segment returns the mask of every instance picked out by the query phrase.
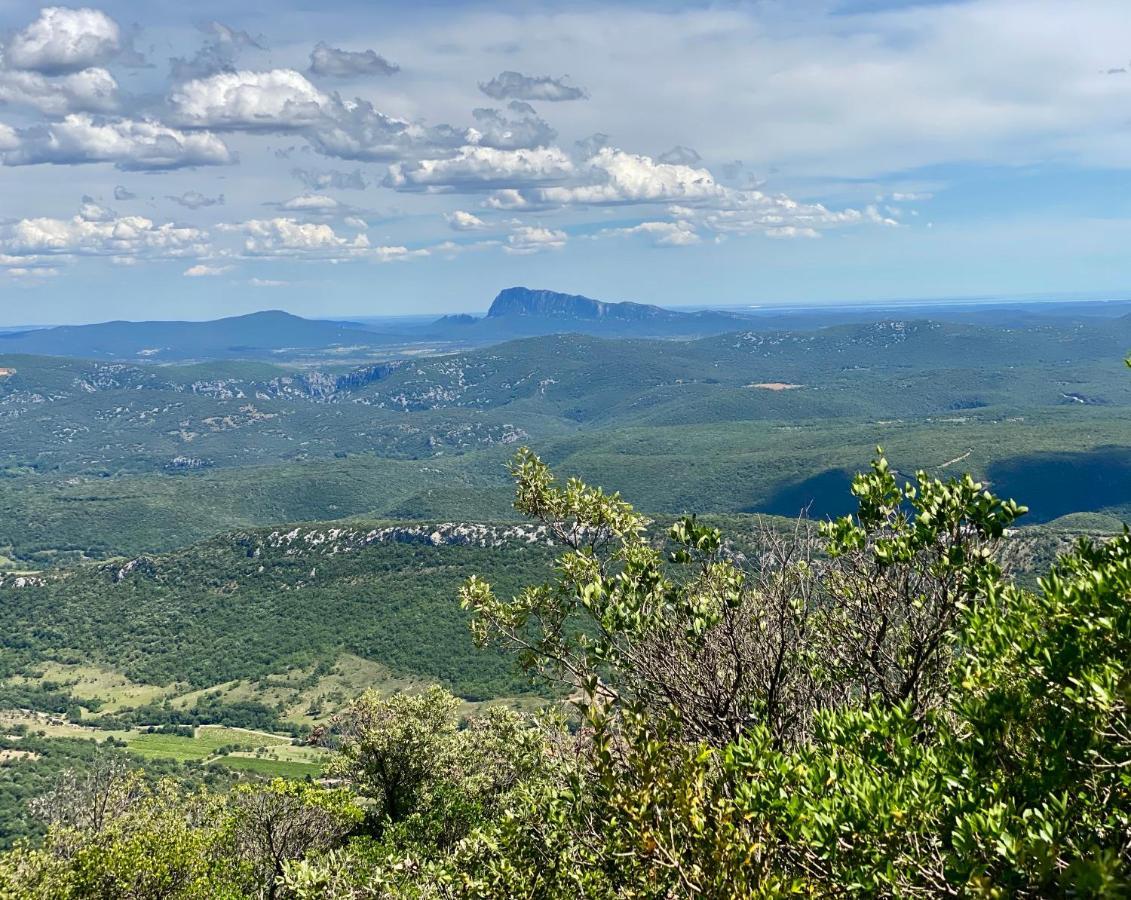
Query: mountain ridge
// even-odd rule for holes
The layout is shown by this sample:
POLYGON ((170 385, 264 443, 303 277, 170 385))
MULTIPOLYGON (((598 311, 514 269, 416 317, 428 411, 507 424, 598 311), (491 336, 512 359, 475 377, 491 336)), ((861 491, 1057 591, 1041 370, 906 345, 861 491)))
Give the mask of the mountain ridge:
POLYGON ((0 352, 115 360, 182 361, 188 359, 214 359, 271 356, 282 350, 312 350, 351 345, 375 345, 389 342, 389 337, 345 323, 303 318, 282 310, 263 310, 251 313, 202 321, 113 321, 101 323, 63 326, 0 334, 0 352))
POLYGON ((615 302, 601 301, 581 295, 569 294, 543 289, 532 289, 520 286, 503 289, 496 297, 487 313, 487 318, 497 318, 509 316, 539 316, 549 318, 603 319, 623 321, 642 321, 652 319, 661 319, 671 321, 686 318, 688 314, 671 311, 658 306, 627 301, 615 302))
POLYGON ((614 339, 632 338, 653 339, 692 339, 755 327, 753 318, 739 313, 709 310, 691 312, 672 310, 658 306, 630 301, 607 302, 576 294, 516 286, 500 290, 485 316, 477 318, 464 315, 440 317, 428 330, 429 337, 483 344, 521 338, 571 333, 614 339))
MULTIPOLYGON (((1068 321, 1096 325, 1097 319, 1075 319, 1067 310, 1058 318, 989 310, 956 316, 945 310, 880 310, 868 316, 828 314, 822 318, 773 314, 761 316, 728 310, 679 310, 631 301, 612 302, 552 290, 514 286, 498 291, 486 315, 455 314, 409 324, 384 321, 372 323, 306 318, 277 308, 205 321, 119 321, 0 332, 0 353, 40 355, 120 362, 177 363, 244 359, 278 362, 317 359, 356 363, 489 346, 512 340, 570 334, 615 340, 632 339, 686 341, 746 332, 781 335, 880 322, 911 321, 910 317, 994 327, 1059 329, 1068 321)), ((1105 331, 1126 329, 1131 316, 1106 319, 1105 331)))

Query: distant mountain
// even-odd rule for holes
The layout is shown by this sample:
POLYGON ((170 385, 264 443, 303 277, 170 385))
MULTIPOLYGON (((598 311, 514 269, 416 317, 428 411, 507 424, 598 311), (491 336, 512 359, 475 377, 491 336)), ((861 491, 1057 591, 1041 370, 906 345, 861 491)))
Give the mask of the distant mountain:
POLYGON ((1073 321, 1083 323, 1106 319, 1131 321, 1129 301, 1040 301, 1011 303, 946 301, 845 306, 833 305, 787 308, 773 306, 699 311, 674 310, 636 302, 607 302, 558 292, 513 286, 498 293, 485 319, 446 316, 442 323, 477 326, 461 329, 460 338, 466 340, 474 333, 494 332, 503 338, 572 332, 608 337, 704 337, 742 330, 775 331, 809 331, 832 326, 912 319, 1013 328, 1025 328, 1073 321))
MULTIPOLYGON (((894 418, 928 412, 932 414, 1018 402, 1012 387, 978 373, 986 368, 1031 369, 1044 379, 1043 395, 1049 404, 1103 402, 1107 391, 1081 377, 1056 383, 1046 375, 1051 366, 1094 361, 1110 367, 1123 385, 1120 362, 1131 342, 1131 324, 1117 320, 1097 325, 1066 324, 1018 329, 899 319, 863 324, 846 324, 813 331, 763 331, 749 328, 687 341, 607 340, 585 335, 547 335, 494 345, 488 349, 414 360, 364 384, 350 399, 382 407, 408 410, 493 409, 530 401, 543 413, 559 402, 561 414, 576 422, 630 416, 634 422, 654 415, 686 421, 737 414, 754 419, 770 408, 783 418, 821 418, 850 407, 859 418, 894 418), (725 394, 727 413, 707 408, 725 394), (929 372, 932 376, 915 381, 915 373, 929 372)), ((537 316, 506 315, 503 321, 546 318, 537 316)), ((1028 383, 1021 394, 1034 390, 1028 383)))
POLYGON ((179 321, 111 322, 90 325, 64 326, 19 332, 0 333, 0 352, 120 360, 180 361, 198 359, 249 358, 274 358, 285 352, 377 345, 388 342, 388 337, 343 323, 308 320, 282 311, 272 310, 202 322, 179 321))
POLYGON ((583 296, 523 287, 511 287, 497 294, 485 318, 476 319, 466 316, 446 316, 434 323, 430 331, 436 337, 479 342, 565 333, 578 333, 603 337, 675 338, 702 337, 750 328, 752 324, 750 317, 737 313, 713 311, 682 312, 634 302, 606 302, 583 296))
POLYGON ((283 362, 335 359, 345 362, 383 360, 406 351, 466 350, 518 339, 571 333, 610 339, 691 340, 741 332, 811 332, 823 327, 923 319, 1009 328, 1059 328, 1067 322, 1094 323, 1106 320, 1105 335, 1128 330, 1127 303, 1014 305, 1009 307, 926 305, 910 308, 845 308, 682 311, 637 302, 612 302, 547 290, 513 287, 498 292, 485 317, 458 313, 430 321, 423 317, 401 320, 336 321, 305 319, 276 309, 209 321, 116 321, 97 324, 0 331, 0 354, 56 356, 115 362, 179 362, 240 359, 283 362))
POLYGON ((451 314, 443 316, 434 323, 429 323, 447 326, 456 326, 473 325, 478 321, 477 317, 469 314, 451 314))
POLYGON ((572 295, 546 290, 534 290, 523 287, 514 287, 503 290, 497 295, 486 316, 492 318, 519 316, 538 316, 543 318, 598 320, 624 322, 677 321, 687 318, 686 314, 669 311, 657 306, 628 302, 609 303, 578 295, 572 295))
POLYGON ((180 321, 114 321, 105 323, 0 332, 0 354, 60 356, 108 361, 182 362, 216 359, 265 359, 283 361, 302 356, 340 354, 343 359, 369 356, 376 350, 386 351, 421 342, 454 343, 461 347, 483 346, 513 339, 575 332, 605 338, 696 338, 751 328, 750 318, 726 312, 677 312, 650 305, 627 302, 613 303, 552 291, 513 287, 499 292, 485 318, 462 314, 444 316, 428 324, 369 323, 313 320, 274 310, 202 322, 180 321))

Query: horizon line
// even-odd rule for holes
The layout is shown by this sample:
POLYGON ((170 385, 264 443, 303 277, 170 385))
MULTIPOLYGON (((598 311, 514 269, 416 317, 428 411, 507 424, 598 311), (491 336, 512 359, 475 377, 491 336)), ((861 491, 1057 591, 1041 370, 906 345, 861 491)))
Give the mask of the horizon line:
MULTIPOLYGON (((629 303, 653 306, 675 312, 696 311, 744 312, 752 315, 811 311, 815 312, 877 310, 949 305, 968 306, 1041 304, 1098 304, 1131 302, 1131 292, 1087 292, 1087 295, 1039 294, 999 295, 972 295, 953 297, 896 298, 843 302, 832 300, 817 300, 809 302, 741 304, 684 304, 668 305, 637 300, 597 301, 608 304, 629 303)), ((405 320, 437 319, 452 315, 486 316, 486 310, 405 314, 367 314, 313 315, 297 313, 281 307, 269 307, 248 312, 205 318, 112 319, 44 324, 22 323, 0 326, 0 331, 5 333, 114 324, 172 324, 176 323, 201 324, 276 312, 310 321, 342 323, 354 321, 405 320)))

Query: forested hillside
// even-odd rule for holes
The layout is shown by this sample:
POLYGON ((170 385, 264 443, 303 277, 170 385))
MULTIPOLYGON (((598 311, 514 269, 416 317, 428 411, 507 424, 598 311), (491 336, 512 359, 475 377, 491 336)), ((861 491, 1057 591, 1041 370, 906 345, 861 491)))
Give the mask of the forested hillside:
POLYGON ((67 559, 167 550, 239 526, 361 515, 405 519, 499 519, 510 507, 501 465, 517 443, 537 445, 553 463, 598 483, 619 484, 649 511, 797 512, 809 503, 817 516, 843 511, 846 483, 879 441, 902 470, 962 468, 989 480, 1007 494, 1053 491, 1035 513, 1042 521, 1077 512, 1119 513, 1128 508, 1126 435, 1131 389, 1113 362, 1131 338, 1131 324, 1118 320, 1104 324, 1063 322, 1016 329, 894 321, 802 332, 746 332, 688 342, 605 341, 568 335, 533 338, 474 352, 357 367, 288 368, 248 362, 217 362, 185 367, 86 362, 44 357, 0 356, 0 415, 6 439, 0 451, 0 554, 32 567, 67 559))
MULTIPOLYGON (((24 844, 0 859, 0 886, 17 897, 142 890, 142 896, 344 898, 515 895, 546 897, 859 895, 1120 896, 1131 882, 1131 788, 1123 771, 1131 746, 1126 695, 1131 579, 1127 533, 1103 545, 1084 540, 1059 559, 1035 589, 1017 587, 995 562, 996 550, 1026 508, 993 496, 968 477, 901 482, 882 457, 852 483, 858 513, 819 525, 760 526, 744 552, 693 516, 677 521, 663 540, 628 503, 574 480, 561 487, 537 456, 524 450, 513 460, 517 507, 540 524, 521 529, 323 531, 297 528, 243 539, 250 563, 314 555, 325 561, 387 543, 501 547, 515 538, 532 548, 552 539, 558 557, 553 578, 520 589, 473 574, 458 591, 478 645, 505 650, 537 682, 570 696, 567 715, 528 716, 501 707, 460 717, 458 700, 442 689, 385 694, 369 691, 312 733, 328 754, 329 783, 276 781, 197 791, 178 780, 151 781, 110 757, 89 765, 85 778, 65 774, 31 809, 47 832, 41 848, 24 844)), ((106 573, 114 583, 168 577, 167 561, 138 560, 106 573)))
POLYGON ((352 653, 385 667, 395 676, 441 683, 467 699, 482 700, 523 692, 530 688, 500 657, 475 653, 466 634, 467 619, 451 601, 459 585, 474 572, 486 572, 513 587, 546 568, 551 552, 545 531, 522 525, 434 524, 423 526, 330 523, 227 534, 169 554, 74 567, 37 576, 0 576, 0 628, 22 639, 3 650, 6 672, 33 671, 46 660, 67 665, 95 663, 118 671, 132 682, 157 688, 153 695, 172 698, 229 682, 248 682, 352 653))
POLYGON ((1117 775, 1126 752, 1124 520, 1131 508, 1131 388, 1114 349, 1131 343, 1127 321, 1039 323, 1023 328, 896 320, 796 331, 744 331, 688 341, 610 340, 574 335, 536 336, 479 350, 353 365, 326 358, 301 366, 234 359, 173 366, 14 355, 0 358, 0 629, 0 846, 0 884, 14 896, 89 895, 92 884, 175 884, 174 896, 400 897, 455 896, 776 896, 785 891, 919 896, 1003 886, 1021 895, 1097 895, 1125 884, 1126 786, 1117 775), (988 759, 947 737, 953 723, 1013 755, 988 759), (1018 683, 1014 674, 1061 645, 1075 655, 1018 683), (298 824, 297 837, 269 859, 251 844, 298 824), (1040 765, 1069 740, 1078 742, 1066 769, 1040 765), (1003 711, 1024 711, 1011 738, 992 730, 1003 711), (1090 799, 1072 810, 1045 801, 1059 791, 1090 799), (561 490, 529 444, 572 481, 561 490), (619 488, 648 516, 586 483, 619 488), (95 804, 111 811, 97 828, 79 812, 95 804), (881 442, 887 457, 856 478, 881 442), (1058 697, 1054 714, 1031 698, 1058 697))

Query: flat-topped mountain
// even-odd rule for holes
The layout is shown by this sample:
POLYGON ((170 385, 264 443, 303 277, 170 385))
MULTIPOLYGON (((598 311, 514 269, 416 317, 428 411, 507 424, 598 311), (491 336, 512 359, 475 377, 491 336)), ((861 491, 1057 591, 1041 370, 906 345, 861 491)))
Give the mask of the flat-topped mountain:
POLYGON ((667 310, 657 306, 630 302, 609 303, 578 295, 573 295, 547 290, 536 290, 523 287, 513 287, 502 290, 496 297, 487 314, 488 319, 513 316, 538 316, 548 318, 600 320, 630 322, 644 322, 654 320, 673 321, 691 317, 685 314, 667 310))
POLYGON ((752 326, 752 318, 736 313, 716 311, 684 312, 636 302, 607 302, 579 295, 516 286, 502 290, 495 298, 486 316, 478 319, 465 316, 447 316, 434 323, 431 332, 437 337, 481 343, 514 338, 566 333, 577 333, 610 338, 694 338, 747 329, 752 326))
POLYGON ((482 346, 511 339, 573 332, 608 338, 692 338, 748 329, 752 323, 748 317, 722 312, 685 313, 632 302, 611 303, 552 291, 513 287, 499 292, 485 318, 464 314, 444 316, 428 326, 386 323, 375 326, 350 322, 307 319, 277 309, 207 321, 117 321, 0 333, 0 353, 60 356, 109 361, 179 362, 212 359, 257 359, 284 360, 333 355, 343 358, 361 358, 391 352, 420 341, 455 342, 461 346, 482 346))

